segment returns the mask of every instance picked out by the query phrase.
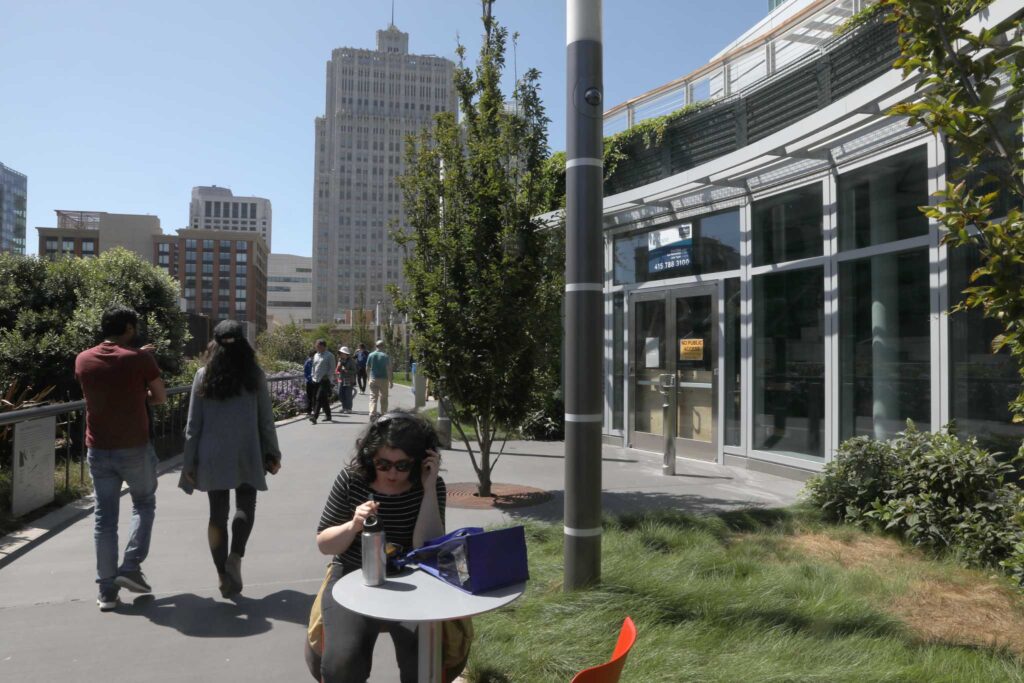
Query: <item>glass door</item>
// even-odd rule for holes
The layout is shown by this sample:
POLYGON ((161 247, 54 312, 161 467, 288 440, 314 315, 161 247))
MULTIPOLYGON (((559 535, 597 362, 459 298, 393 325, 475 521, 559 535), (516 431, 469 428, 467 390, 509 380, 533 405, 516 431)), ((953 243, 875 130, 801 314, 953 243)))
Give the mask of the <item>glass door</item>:
POLYGON ((672 363, 668 355, 672 345, 668 342, 667 292, 637 294, 630 299, 630 330, 631 350, 629 358, 629 442, 633 448, 660 452, 664 450, 665 436, 664 413, 664 397, 659 388, 661 376, 668 373, 672 363))
POLYGON ((628 442, 632 448, 664 453, 667 433, 672 436, 677 456, 716 461, 718 451, 717 422, 718 417, 717 394, 718 356, 717 285, 697 285, 666 291, 633 295, 630 300, 630 330, 631 348, 628 371, 629 411, 628 442))
POLYGON ((714 461, 717 459, 717 387, 718 363, 717 342, 717 302, 715 286, 673 290, 671 297, 674 323, 675 419, 675 449, 678 456, 714 461))

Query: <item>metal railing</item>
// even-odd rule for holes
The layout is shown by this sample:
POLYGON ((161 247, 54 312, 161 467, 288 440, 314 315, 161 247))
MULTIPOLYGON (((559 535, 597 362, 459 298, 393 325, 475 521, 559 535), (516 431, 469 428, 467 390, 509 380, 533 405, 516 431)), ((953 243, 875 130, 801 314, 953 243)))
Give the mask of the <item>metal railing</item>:
MULTIPOLYGON (((52 417, 56 418, 54 439, 55 465, 64 469, 63 486, 65 492, 71 489, 72 466, 78 467, 78 482, 86 481, 85 400, 76 400, 0 413, 0 464, 10 454, 12 458, 14 426, 24 421, 52 417)), ((167 388, 167 402, 150 408, 151 439, 158 457, 163 461, 179 454, 184 444, 184 430, 187 420, 191 384, 167 388)), ((305 382, 302 374, 267 376, 268 385, 272 399, 284 397, 295 399, 303 395, 305 382)), ((295 407, 301 408, 301 401, 295 407)))
POLYGON ((609 109, 604 113, 604 134, 608 136, 628 129, 646 119, 664 115, 690 105, 706 101, 724 99, 739 94, 786 68, 822 52, 827 42, 845 21, 878 0, 817 0, 774 28, 768 28, 745 43, 689 74, 609 109))

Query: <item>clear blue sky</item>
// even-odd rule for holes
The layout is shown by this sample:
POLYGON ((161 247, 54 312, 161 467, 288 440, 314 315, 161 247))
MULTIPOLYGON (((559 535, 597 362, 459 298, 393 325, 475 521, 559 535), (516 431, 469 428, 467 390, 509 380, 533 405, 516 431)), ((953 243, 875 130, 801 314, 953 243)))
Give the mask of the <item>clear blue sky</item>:
MULTIPOLYGON (((54 209, 74 209, 158 215, 165 233, 186 226, 191 187, 214 184, 229 187, 237 194, 263 196, 273 203, 273 252, 311 254, 313 118, 324 113, 324 67, 333 47, 374 47, 375 31, 388 26, 391 0, 275 0, 178 0, 171 2, 112 0, 4 0, 0 40, 0 161, 28 175, 28 253, 37 251, 37 226, 55 225, 54 209)), ((691 71, 767 14, 767 0, 604 0, 606 107, 616 104, 691 71)), ((556 151, 564 146, 565 6, 563 0, 497 0, 493 10, 500 21, 521 35, 517 58, 520 73, 529 66, 539 68, 551 123, 550 144, 556 151)), ((480 32, 480 0, 396 0, 395 24, 410 35, 410 51, 453 57, 458 35, 475 58, 480 32)))

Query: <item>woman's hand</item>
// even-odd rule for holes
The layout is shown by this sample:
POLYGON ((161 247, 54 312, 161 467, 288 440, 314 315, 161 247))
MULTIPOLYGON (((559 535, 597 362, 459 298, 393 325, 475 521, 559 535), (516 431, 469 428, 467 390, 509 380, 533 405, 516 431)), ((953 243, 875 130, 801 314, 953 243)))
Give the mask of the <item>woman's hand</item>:
POLYGON ((273 460, 268 463, 266 467, 266 471, 272 475, 276 475, 280 469, 281 465, 280 461, 273 461, 273 460))
POLYGON ((374 501, 368 501, 356 507, 353 515, 352 524, 353 529, 357 532, 361 532, 368 516, 376 514, 379 504, 374 501))
POLYGON ((440 467, 440 455, 436 450, 428 449, 421 467, 421 477, 424 488, 429 490, 435 487, 440 467))
POLYGON ((196 482, 195 477, 193 472, 189 470, 183 470, 182 476, 187 483, 194 488, 196 486, 196 482))

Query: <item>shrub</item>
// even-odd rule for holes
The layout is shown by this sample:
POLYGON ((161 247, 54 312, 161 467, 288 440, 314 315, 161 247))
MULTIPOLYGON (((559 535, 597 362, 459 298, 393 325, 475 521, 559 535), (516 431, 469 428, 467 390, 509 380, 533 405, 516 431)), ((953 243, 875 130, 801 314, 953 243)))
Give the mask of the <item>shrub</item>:
POLYGON ((1000 462, 979 446, 973 437, 961 439, 948 428, 932 433, 918 431, 909 420, 906 431, 886 442, 860 437, 843 442, 835 458, 808 486, 808 499, 833 520, 881 528, 898 534, 912 544, 935 551, 950 552, 969 566, 1001 567, 1019 581, 1024 579, 1024 536, 1020 522, 1024 516, 1020 489, 1008 480, 1015 470, 1012 463, 1000 462))
POLYGON ((861 526, 874 526, 874 521, 864 515, 872 509, 874 502, 882 498, 884 491, 892 487, 898 466, 898 457, 891 443, 861 436, 847 440, 840 445, 834 460, 826 465, 822 473, 807 484, 807 497, 815 506, 819 507, 830 521, 851 523, 861 526))

